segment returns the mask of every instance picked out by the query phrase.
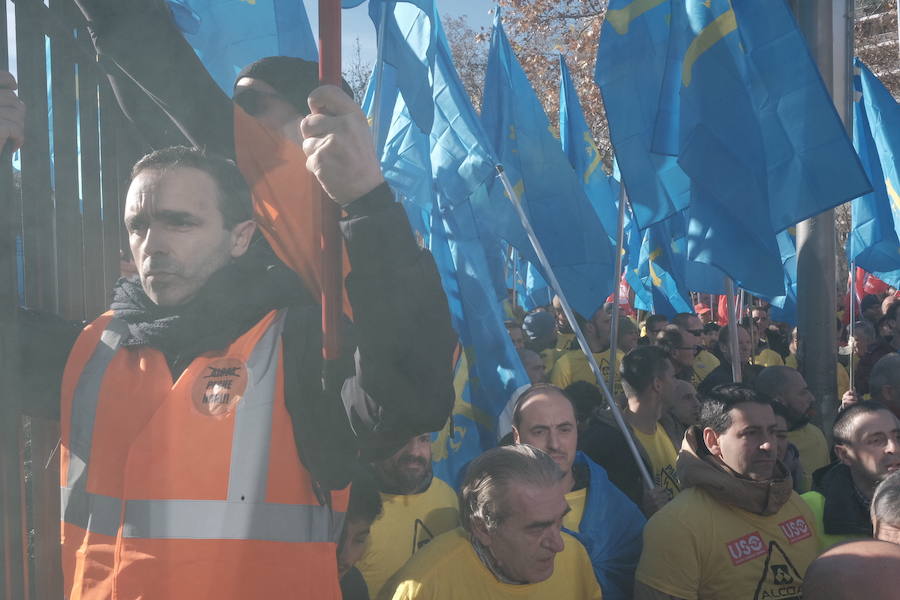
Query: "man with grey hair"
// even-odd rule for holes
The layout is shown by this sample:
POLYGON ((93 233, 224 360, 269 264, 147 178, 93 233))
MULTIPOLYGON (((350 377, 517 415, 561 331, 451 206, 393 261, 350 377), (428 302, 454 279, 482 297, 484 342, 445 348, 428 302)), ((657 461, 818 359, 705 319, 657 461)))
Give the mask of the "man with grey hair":
POLYGON ((876 539, 900 545, 900 470, 884 478, 875 490, 870 507, 870 513, 874 536, 876 539))
POLYGON ((564 473, 550 456, 528 445, 515 445, 492 449, 473 460, 468 469, 460 493, 460 515, 462 527, 437 537, 406 564, 383 591, 380 599, 407 600, 434 598, 457 600, 477 598, 554 599, 600 599, 602 595, 586 551, 576 539, 561 531, 563 518, 569 509, 565 499, 564 473))
POLYGON ((869 389, 872 400, 880 402, 900 419, 900 353, 891 353, 882 357, 874 366, 869 377, 869 389))

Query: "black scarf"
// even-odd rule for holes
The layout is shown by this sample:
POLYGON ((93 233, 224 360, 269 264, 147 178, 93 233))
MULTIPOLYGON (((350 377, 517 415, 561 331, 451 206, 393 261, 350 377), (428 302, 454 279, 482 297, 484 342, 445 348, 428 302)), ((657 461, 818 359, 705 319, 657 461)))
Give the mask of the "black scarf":
POLYGON ((130 336, 122 343, 127 346, 146 345, 160 350, 165 356, 176 377, 191 361, 202 353, 223 348, 252 327, 271 310, 302 304, 309 304, 313 301, 296 274, 280 262, 263 239, 257 238, 245 254, 214 273, 203 287, 186 303, 172 307, 160 307, 150 300, 144 291, 137 276, 120 279, 117 283, 111 308, 117 317, 123 319, 128 325, 130 336))

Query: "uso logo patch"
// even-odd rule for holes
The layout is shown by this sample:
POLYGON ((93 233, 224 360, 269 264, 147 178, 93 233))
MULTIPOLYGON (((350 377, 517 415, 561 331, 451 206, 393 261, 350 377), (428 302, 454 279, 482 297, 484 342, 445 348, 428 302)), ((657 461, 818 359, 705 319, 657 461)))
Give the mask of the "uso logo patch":
POLYGON ((727 543, 727 549, 732 562, 734 566, 738 566, 767 553, 767 547, 762 538, 759 532, 753 532, 727 543))
POLYGON ((812 533, 810 528, 804 517, 798 516, 778 524, 780 528, 790 544, 798 542, 811 537, 812 533))

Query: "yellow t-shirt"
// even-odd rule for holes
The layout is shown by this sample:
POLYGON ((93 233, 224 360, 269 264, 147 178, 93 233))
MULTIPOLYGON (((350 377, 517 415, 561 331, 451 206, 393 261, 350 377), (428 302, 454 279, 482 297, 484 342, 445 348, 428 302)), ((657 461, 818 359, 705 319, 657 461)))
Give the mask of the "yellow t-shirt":
POLYGON ((579 532, 580 523, 584 513, 588 489, 587 487, 573 491, 564 496, 571 510, 563 517, 563 526, 571 531, 579 532))
POLYGON ((691 600, 730 600, 799 599, 806 570, 819 552, 819 544, 809 507, 794 493, 776 515, 762 516, 717 501, 699 488, 688 488, 655 514, 648 522, 644 530, 644 547, 636 574, 637 580, 665 594, 691 600))
POLYGON ((482 599, 503 600, 526 600, 569 599, 600 600, 602 595, 589 558, 583 546, 571 536, 562 533, 565 549, 556 555, 554 571, 550 578, 540 583, 521 585, 500 583, 483 563, 474 550, 465 531, 459 528, 441 536, 412 558, 386 586, 378 600, 472 600, 482 599))
MULTIPOLYGON (((565 352, 556 362, 550 374, 551 383, 563 389, 575 381, 586 381, 597 386, 597 381, 586 357, 582 351, 578 349, 565 352)), ((609 383, 610 363, 610 350, 598 353, 593 353, 606 383, 609 383)), ((614 397, 620 397, 624 395, 618 371, 614 381, 614 389, 610 390, 614 397)), ((621 363, 622 352, 617 352, 617 365, 621 363)))
POLYGON ((365 579, 371 598, 375 598, 387 580, 403 566, 412 555, 438 535, 454 529, 459 525, 457 495, 447 484, 435 477, 428 489, 420 494, 400 495, 382 494, 383 512, 372 525, 369 543, 364 556, 356 565, 365 579))
POLYGON ((569 350, 572 344, 575 339, 575 333, 559 333, 557 336, 557 341, 555 347, 558 350, 569 350))
POLYGON ((669 491, 669 498, 674 497, 681 489, 675 469, 675 465, 677 458, 677 452, 670 438, 662 426, 657 424, 654 434, 645 434, 632 426, 632 430, 636 438, 650 458, 653 476, 657 486, 661 487, 669 491))
POLYGON ((813 471, 831 463, 827 441, 822 431, 815 424, 809 423, 807 425, 787 433, 788 440, 796 446, 799 452, 799 458, 804 472, 801 489, 801 493, 811 490, 813 471))
POLYGON ((692 367, 692 383, 695 388, 705 379, 708 374, 720 365, 720 361, 713 354, 703 349, 695 358, 692 367))
POLYGON ((785 363, 781 356, 773 350, 766 348, 754 357, 754 364, 765 367, 776 366, 783 366, 785 363))

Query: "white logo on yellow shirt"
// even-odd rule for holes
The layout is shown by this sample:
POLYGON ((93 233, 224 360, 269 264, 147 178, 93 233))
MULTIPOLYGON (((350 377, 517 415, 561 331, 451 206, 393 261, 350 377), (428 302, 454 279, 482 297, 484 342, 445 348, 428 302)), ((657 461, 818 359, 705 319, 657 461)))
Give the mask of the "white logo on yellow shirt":
POLYGON ((783 551, 777 542, 773 540, 769 544, 768 552, 761 577, 758 583, 753 600, 802 600, 802 578, 788 557, 783 551))

